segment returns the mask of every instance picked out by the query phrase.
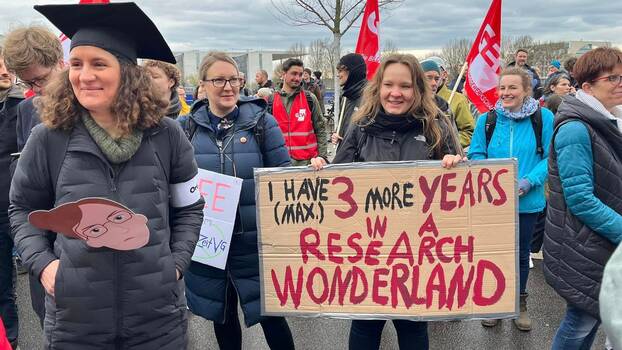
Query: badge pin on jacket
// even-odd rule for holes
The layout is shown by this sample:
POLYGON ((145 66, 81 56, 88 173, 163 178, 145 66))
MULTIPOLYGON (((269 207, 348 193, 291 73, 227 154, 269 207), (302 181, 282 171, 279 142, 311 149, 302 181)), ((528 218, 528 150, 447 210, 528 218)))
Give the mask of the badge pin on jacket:
POLYGON ((133 250, 145 246, 149 240, 149 230, 147 226, 147 219, 144 215, 135 213, 121 204, 105 198, 86 198, 75 202, 66 203, 52 209, 35 211, 29 214, 29 222, 37 228, 62 234, 70 238, 80 239, 85 241, 88 246, 95 248, 105 247, 117 250, 133 250))

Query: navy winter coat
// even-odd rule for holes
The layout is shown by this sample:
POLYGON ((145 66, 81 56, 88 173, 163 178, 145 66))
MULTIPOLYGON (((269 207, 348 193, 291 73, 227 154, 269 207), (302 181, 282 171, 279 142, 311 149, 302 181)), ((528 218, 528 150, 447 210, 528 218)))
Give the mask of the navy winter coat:
POLYGON ((239 113, 232 126, 219 141, 209 119, 207 101, 201 101, 194 105, 190 115, 178 118, 185 130, 190 117, 198 125, 191 137, 191 141, 199 168, 241 178, 243 181, 235 226, 225 271, 193 261, 185 276, 187 289, 186 294, 190 310, 195 314, 219 323, 224 323, 226 310, 227 280, 231 280, 239 296, 241 306, 244 313, 245 324, 249 327, 260 321, 260 288, 255 199, 254 168, 290 166, 290 160, 282 133, 273 116, 266 113, 266 101, 255 99, 238 101, 239 113), (264 112, 263 125, 263 152, 256 140, 255 127, 264 112))

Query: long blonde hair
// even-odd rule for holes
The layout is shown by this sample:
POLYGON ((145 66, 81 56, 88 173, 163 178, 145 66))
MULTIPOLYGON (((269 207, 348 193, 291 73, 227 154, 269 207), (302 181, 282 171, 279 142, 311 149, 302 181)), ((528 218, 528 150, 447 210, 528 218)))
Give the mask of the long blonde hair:
MULTIPOLYGON (((440 152, 443 139, 443 131, 440 125, 434 120, 441 119, 447 119, 438 107, 435 102, 433 93, 428 86, 422 69, 419 62, 415 56, 408 54, 391 54, 383 59, 379 68, 371 81, 369 81, 363 93, 363 102, 357 113, 352 116, 352 122, 360 125, 373 123, 376 116, 382 109, 380 91, 385 70, 390 64, 402 64, 406 66, 411 73, 414 92, 414 102, 407 113, 414 118, 421 120, 424 125, 424 133, 427 139, 432 141, 431 146, 435 151, 440 152)), ((450 121, 443 120, 448 126, 450 121)))

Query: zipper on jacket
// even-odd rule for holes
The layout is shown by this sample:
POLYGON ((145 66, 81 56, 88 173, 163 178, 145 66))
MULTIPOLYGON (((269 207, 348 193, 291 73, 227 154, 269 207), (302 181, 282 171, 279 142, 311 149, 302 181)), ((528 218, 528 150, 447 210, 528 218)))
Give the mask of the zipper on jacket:
POLYGON ((513 139, 514 123, 511 119, 510 122, 510 158, 514 157, 513 156, 513 139))
POLYGON ((394 129, 392 132, 391 141, 390 143, 391 145, 394 144, 396 135, 396 131, 394 129))
POLYGON ((224 152, 222 139, 217 138, 216 141, 216 146, 218 147, 220 163, 220 172, 224 174, 225 165, 224 152))
POLYGON ((116 181, 117 177, 113 168, 109 167, 108 168, 109 175, 110 181, 110 189, 112 192, 116 192, 117 190, 116 181))

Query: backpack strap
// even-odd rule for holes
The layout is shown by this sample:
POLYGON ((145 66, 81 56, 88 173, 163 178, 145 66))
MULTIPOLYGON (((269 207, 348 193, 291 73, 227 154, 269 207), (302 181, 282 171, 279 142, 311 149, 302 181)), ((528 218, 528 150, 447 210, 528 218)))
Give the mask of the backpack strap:
POLYGON ((361 131, 360 136, 357 140, 357 146, 354 153, 353 162, 357 162, 360 161, 360 156, 362 148, 364 145, 367 139, 367 134, 364 127, 359 127, 360 133, 361 131))
POLYGON ((65 158, 70 138, 70 133, 66 131, 56 130, 52 130, 48 133, 47 142, 47 148, 48 152, 47 157, 48 167, 50 175, 50 189, 53 193, 53 197, 55 198, 56 188, 61 168, 65 158))
MULTIPOLYGON (((156 157, 160 162, 162 167, 165 174, 166 179, 170 184, 172 155, 171 148, 172 143, 170 131, 168 127, 161 124, 160 131, 156 134, 151 135, 148 139, 148 143, 156 157), (166 133, 166 136, 161 136, 160 133, 166 133)), ((197 128, 195 123, 194 129, 189 137, 188 130, 186 133, 190 140, 197 128)), ((191 118, 187 118, 188 121, 192 120, 191 118)))
POLYGON ((542 119, 542 114, 541 109, 542 108, 538 107, 535 113, 530 116, 531 121, 536 140, 536 153, 540 156, 541 160, 544 156, 544 151, 542 141, 543 124, 542 119))
POLYGON ((488 112, 486 116, 485 131, 486 139, 486 154, 487 152, 488 146, 492 138, 496 125, 497 119, 497 115, 494 109, 493 109, 489 111, 488 112))
POLYGON ((311 96, 311 92, 307 90, 303 89, 304 94, 310 109, 311 115, 314 115, 315 105, 311 96))
POLYGON ((266 151, 265 146, 265 116, 268 112, 266 107, 260 115, 254 128, 254 135, 257 142, 260 148, 260 151, 263 157, 266 151))
POLYGON ((184 126, 184 131, 189 141, 192 141, 192 139, 198 127, 197 123, 195 122, 191 116, 188 116, 187 120, 184 126))
POLYGON ((266 108, 267 112, 273 115, 274 115, 273 110, 274 98, 274 94, 278 94, 278 91, 276 91, 271 95, 270 95, 267 102, 267 106, 266 108))

